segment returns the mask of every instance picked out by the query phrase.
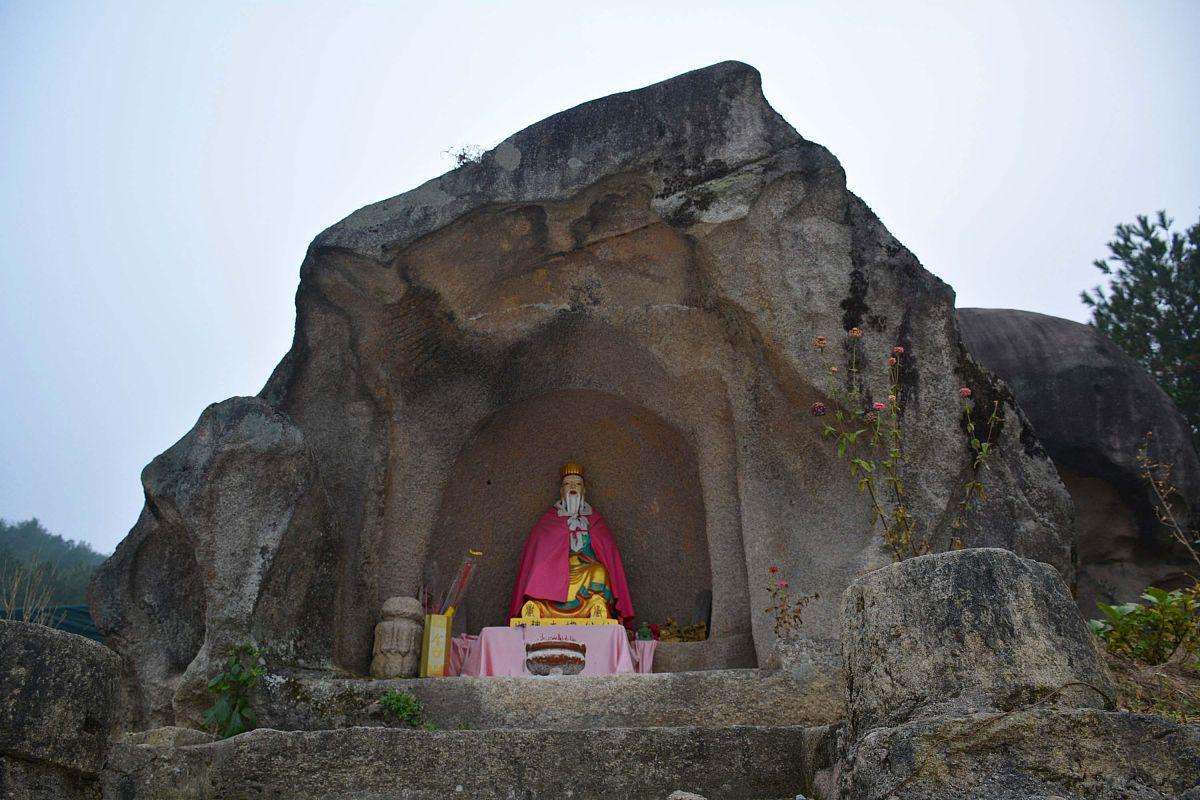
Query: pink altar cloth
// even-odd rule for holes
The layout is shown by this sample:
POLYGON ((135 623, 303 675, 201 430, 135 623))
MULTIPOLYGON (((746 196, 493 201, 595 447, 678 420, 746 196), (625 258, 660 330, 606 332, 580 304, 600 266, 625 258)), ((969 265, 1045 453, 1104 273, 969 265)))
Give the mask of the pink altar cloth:
POLYGON ((525 668, 525 643, 553 639, 569 639, 586 645, 586 663, 581 675, 598 675, 651 672, 656 641, 629 641, 625 627, 618 625, 585 626, 564 625, 529 627, 485 627, 479 635, 461 634, 452 640, 449 676, 518 676, 531 674, 525 668))

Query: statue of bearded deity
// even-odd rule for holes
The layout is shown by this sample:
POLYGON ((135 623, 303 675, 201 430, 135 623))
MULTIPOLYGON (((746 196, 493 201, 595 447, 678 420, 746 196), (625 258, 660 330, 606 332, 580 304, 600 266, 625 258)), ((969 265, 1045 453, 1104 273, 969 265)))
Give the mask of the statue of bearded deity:
POLYGON ((582 464, 567 464, 561 471, 560 498, 543 515, 527 537, 510 606, 510 617, 584 619, 610 619, 631 626, 634 613, 619 553, 608 525, 586 500, 582 464))

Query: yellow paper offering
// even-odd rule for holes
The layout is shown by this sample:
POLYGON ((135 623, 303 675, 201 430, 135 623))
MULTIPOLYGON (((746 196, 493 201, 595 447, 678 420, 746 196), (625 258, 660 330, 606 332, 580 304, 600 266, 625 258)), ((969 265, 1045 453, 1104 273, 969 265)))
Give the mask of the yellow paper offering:
POLYGON ((422 653, 420 672, 420 677, 443 677, 447 675, 451 645, 452 614, 427 614, 425 618, 422 653))

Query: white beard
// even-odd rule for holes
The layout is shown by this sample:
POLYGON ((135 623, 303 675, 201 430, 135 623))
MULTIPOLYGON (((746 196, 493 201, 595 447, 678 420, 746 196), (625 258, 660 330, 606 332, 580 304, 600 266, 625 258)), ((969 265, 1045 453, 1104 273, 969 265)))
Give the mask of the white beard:
POLYGON ((581 494, 567 494, 564 500, 564 506, 569 516, 575 516, 578 514, 582 500, 581 494))

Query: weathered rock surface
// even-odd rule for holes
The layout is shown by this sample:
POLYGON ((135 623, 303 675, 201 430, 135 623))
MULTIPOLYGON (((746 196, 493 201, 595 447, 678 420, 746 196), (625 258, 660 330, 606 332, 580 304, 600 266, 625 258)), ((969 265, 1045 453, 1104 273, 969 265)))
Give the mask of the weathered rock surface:
POLYGON ((979 549, 943 553, 895 563, 856 580, 843 597, 843 653, 848 683, 849 718, 854 735, 859 738, 873 728, 893 726, 923 717, 992 709, 1009 710, 1034 701, 1070 706, 1110 707, 1115 693, 1091 635, 1058 573, 1047 565, 1021 558, 1003 549, 979 549))
POLYGON ((115 652, 89 639, 31 623, 0 620, 0 797, 13 800, 31 800, 52 797, 68 800, 98 797, 97 774, 105 761, 109 738, 119 720, 122 661, 115 652))
POLYGON ((147 504, 136 527, 98 571, 88 592, 92 615, 107 641, 129 659, 136 673, 140 716, 143 723, 198 722, 200 710, 213 702, 204 685, 217 672, 229 646, 246 640, 262 643, 274 664, 326 668, 331 662, 334 597, 336 588, 336 551, 324 493, 302 431, 262 399, 236 398, 208 407, 192 431, 142 471, 147 504))
POLYGON ((1064 319, 1025 311, 969 308, 956 311, 965 342, 973 357, 1004 380, 1012 390, 1071 493, 1076 511, 1078 559, 1078 601, 1085 614, 1095 615, 1095 602, 1134 601, 1148 584, 1174 588, 1195 565, 1155 519, 1137 459, 1146 432, 1153 432, 1153 460, 1173 465, 1172 478, 1180 493, 1179 506, 1185 518, 1190 507, 1195 521, 1200 520, 1200 465, 1186 423, 1173 403, 1141 366, 1095 328, 1064 319))
POLYGON ((385 693, 394 689, 410 693, 420 702, 426 719, 441 729, 537 728, 555 731, 614 728, 820 725, 835 722, 845 716, 842 686, 833 686, 825 674, 784 669, 773 673, 755 670, 716 670, 702 672, 569 677, 563 678, 503 677, 363 681, 340 679, 270 676, 259 685, 255 705, 263 726, 289 730, 391 725, 375 702, 385 693))
POLYGON ((1030 798, 1085 797, 1103 800, 1159 800, 1200 797, 1200 727, 1175 723, 1163 718, 1102 710, 1112 690, 1094 644, 1059 575, 1048 566, 1020 558, 1008 551, 989 549, 936 554, 895 564, 859 579, 844 594, 845 627, 843 638, 851 724, 844 740, 826 739, 836 749, 835 767, 822 775, 841 787, 835 796, 828 779, 816 797, 821 799, 964 800, 1023 800, 1030 798))
POLYGON ((713 800, 793 797, 805 789, 805 774, 816 767, 806 761, 812 738, 826 731, 800 728, 684 728, 578 731, 566 740, 537 730, 435 731, 353 728, 334 731, 288 732, 262 729, 215 743, 171 749, 124 744, 115 746, 104 776, 105 797, 126 800, 260 798, 371 798, 375 800, 439 800, 454 797, 494 800, 553 798, 659 800, 679 786, 713 800))
POLYGON ((146 470, 147 510, 98 580, 92 594, 105 635, 136 665, 150 720, 163 723, 196 705, 188 697, 227 642, 249 637, 291 662, 367 673, 378 608, 385 598, 443 586, 468 546, 487 553, 456 619, 469 630, 503 622, 524 536, 552 498, 561 462, 586 463, 590 498, 616 531, 638 617, 688 619, 698 591, 712 591, 712 637, 687 658, 708 668, 765 664, 773 650, 765 569, 777 565, 798 593, 819 594, 806 610, 806 635, 838 637, 838 597, 854 576, 890 560, 868 525, 869 507, 807 409, 825 396, 828 367, 810 343, 817 334, 830 336, 835 359, 880 366, 864 372, 869 399, 886 395, 884 361, 897 343, 907 349, 903 386, 908 505, 936 546, 945 548, 972 456, 960 426, 958 387, 969 383, 984 408, 999 400, 1005 418, 985 480, 991 501, 970 513, 966 544, 1006 547, 1053 564, 1072 580, 1071 506, 1057 475, 1004 388, 971 362, 958 338, 951 289, 926 271, 847 187, 841 165, 825 148, 803 139, 765 102, 756 70, 731 61, 564 111, 510 137, 481 158, 411 191, 356 212, 315 239, 301 269, 295 342, 256 400, 236 399, 207 410, 195 429, 146 470), (843 338, 851 326, 866 330, 862 340, 843 338))
POLYGON ((59 800, 101 800, 100 786, 96 775, 86 775, 43 763, 30 762, 0 754, 0 796, 7 800, 45 800, 50 797, 59 800))
POLYGON ((1017 800, 1085 797, 1091 800, 1195 800, 1200 797, 1200 726, 1179 724, 1160 717, 1085 709, 1027 708, 1006 713, 988 712, 965 716, 936 717, 889 728, 876 728, 860 741, 842 771, 843 795, 845 799, 890 798, 897 800, 1017 800))
POLYGON ((165 726, 142 731, 131 732, 122 737, 122 741, 128 745, 141 745, 162 748, 180 747, 208 743, 217 740, 213 734, 199 730, 174 726, 165 726))
POLYGON ((94 774, 102 766, 108 739, 118 721, 119 686, 123 666, 117 653, 87 638, 30 623, 0 620, 0 755, 44 763, 76 772, 94 774))

